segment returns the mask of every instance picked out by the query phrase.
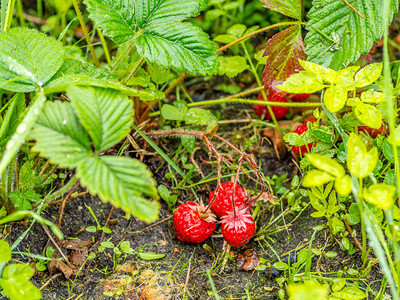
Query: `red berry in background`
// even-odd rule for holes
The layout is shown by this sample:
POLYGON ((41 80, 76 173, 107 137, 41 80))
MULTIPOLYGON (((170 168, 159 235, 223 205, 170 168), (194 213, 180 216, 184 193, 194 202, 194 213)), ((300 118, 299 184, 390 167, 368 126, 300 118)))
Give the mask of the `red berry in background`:
POLYGON ((248 243, 252 237, 255 231, 255 223, 251 215, 247 212, 247 208, 246 207, 236 209, 236 214, 232 211, 223 217, 223 219, 221 222, 221 231, 226 242, 233 247, 240 247, 248 243))
POLYGON ((294 101, 299 102, 305 101, 305 100, 309 98, 312 94, 296 94, 294 95, 293 95, 291 99, 294 101))
MULTIPOLYGON (((266 105, 260 105, 258 104, 254 106, 254 110, 255 114, 268 120, 272 121, 272 117, 269 112, 266 105)), ((279 120, 283 118, 287 115, 289 111, 289 107, 279 106, 271 106, 271 108, 274 114, 276 119, 279 120)), ((274 92, 270 93, 267 97, 268 101, 275 102, 287 102, 286 98, 280 96, 274 92)), ((260 94, 257 99, 259 100, 263 100, 264 99, 262 94, 260 94)))
POLYGON ((358 127, 358 131, 363 131, 369 134, 372 138, 376 138, 379 134, 383 134, 384 135, 388 133, 389 131, 388 125, 384 124, 378 129, 374 129, 368 126, 360 126, 358 127))
MULTIPOLYGON (((310 151, 315 146, 317 142, 316 141, 311 143, 310 143, 307 145, 303 145, 299 147, 295 146, 292 146, 293 153, 298 156, 304 156, 304 154, 310 151)), ((311 120, 306 121, 300 126, 294 132, 300 135, 304 132, 308 131, 307 123, 309 122, 313 122, 317 121, 315 119, 311 119, 311 120)))
MULTIPOLYGON (((211 206, 211 208, 215 213, 220 218, 227 214, 227 213, 232 211, 232 200, 233 182, 229 182, 222 184, 214 201, 211 206)), ((247 196, 246 191, 238 184, 236 184, 235 189, 233 194, 233 198, 235 203, 235 207, 241 206, 244 202, 244 200, 247 196)), ((216 190, 215 190, 210 193, 209 198, 209 204, 215 196, 216 190)))
POLYGON ((210 212, 204 213, 206 206, 192 202, 187 202, 189 203, 179 205, 178 209, 174 213, 174 217, 173 224, 175 228, 175 234, 178 239, 184 242, 200 243, 204 241, 210 237, 213 233, 216 227, 215 222, 216 220, 214 215, 210 212))

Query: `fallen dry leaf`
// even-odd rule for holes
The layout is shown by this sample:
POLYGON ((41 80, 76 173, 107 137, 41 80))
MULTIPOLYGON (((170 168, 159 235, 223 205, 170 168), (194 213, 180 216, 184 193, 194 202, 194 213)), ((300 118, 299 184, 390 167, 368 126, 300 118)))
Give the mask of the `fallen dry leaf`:
POLYGON ((242 269, 248 271, 256 269, 254 268, 260 265, 259 258, 259 257, 256 251, 252 248, 247 248, 240 252, 237 257, 237 261, 239 269, 242 269))

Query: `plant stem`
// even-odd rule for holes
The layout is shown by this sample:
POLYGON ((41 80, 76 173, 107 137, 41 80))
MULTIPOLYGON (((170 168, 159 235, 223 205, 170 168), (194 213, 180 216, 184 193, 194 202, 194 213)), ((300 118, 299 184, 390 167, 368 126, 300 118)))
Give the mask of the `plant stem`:
POLYGON ((110 67, 111 65, 111 61, 110 54, 108 49, 107 44, 101 30, 98 28, 97 27, 97 31, 103 47, 105 56, 107 61, 107 63, 110 67))
POLYGON ((10 26, 13 13, 14 10, 15 0, 9 0, 7 10, 7 12, 4 25, 4 32, 6 32, 6 31, 10 26))
POLYGON ((127 84, 127 83, 140 67, 144 62, 146 60, 143 58, 141 58, 135 65, 132 69, 130 73, 124 78, 123 83, 123 84, 127 84))
POLYGON ((73 0, 73 4, 80 23, 82 30, 84 34, 90 51, 96 67, 99 67, 100 65, 92 43, 85 24, 83 17, 80 11, 79 7, 77 3, 77 0, 73 0))

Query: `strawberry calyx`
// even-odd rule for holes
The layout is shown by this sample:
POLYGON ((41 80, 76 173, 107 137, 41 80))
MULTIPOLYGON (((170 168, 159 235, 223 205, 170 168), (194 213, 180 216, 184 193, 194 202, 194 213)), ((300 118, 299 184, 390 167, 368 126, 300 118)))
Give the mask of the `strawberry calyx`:
POLYGON ((188 203, 188 206, 193 210, 197 212, 200 218, 207 222, 211 223, 215 223, 216 221, 216 216, 209 210, 207 208, 204 204, 196 204, 188 203))

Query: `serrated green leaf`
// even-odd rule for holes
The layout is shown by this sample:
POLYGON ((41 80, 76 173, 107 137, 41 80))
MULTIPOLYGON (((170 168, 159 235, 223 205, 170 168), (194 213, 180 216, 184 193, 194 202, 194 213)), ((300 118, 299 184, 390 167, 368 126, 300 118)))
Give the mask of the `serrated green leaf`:
POLYGON ((34 270, 27 264, 12 264, 5 267, 2 276, 0 280, 0 285, 5 293, 12 299, 17 300, 25 300, 28 294, 30 300, 37 300, 42 298, 39 289, 33 284, 29 280, 34 274, 34 270))
POLYGON ((337 162, 334 160, 323 155, 317 154, 307 154, 304 156, 306 156, 313 166, 317 168, 330 174, 335 177, 341 177, 345 175, 345 171, 342 165, 341 165, 337 162))
POLYGON ((241 56, 219 56, 218 58, 219 64, 219 68, 218 75, 226 75, 230 78, 236 77, 237 75, 241 73, 245 70, 249 68, 249 67, 245 58, 241 56))
POLYGON ((296 25, 288 28, 283 31, 276 34, 267 42, 266 49, 263 56, 267 58, 265 67, 262 76, 262 80, 266 86, 270 86, 275 81, 286 80, 291 75, 298 72, 301 68, 299 61, 301 59, 305 60, 306 58, 304 51, 304 45, 301 33, 301 25, 296 25))
POLYGON ((392 19, 393 12, 396 12, 398 7, 398 1, 391 1, 391 10, 388 24, 383 24, 384 17, 382 13, 383 0, 349 0, 348 3, 356 10, 363 15, 364 19, 359 15, 344 1, 330 0, 325 0, 322 5, 313 5, 307 16, 309 19, 306 28, 308 32, 305 39, 306 47, 306 53, 310 61, 329 67, 335 70, 345 67, 359 58, 361 54, 367 54, 372 47, 374 41, 379 41, 382 36, 384 26, 388 26, 392 19))
POLYGON ((315 170, 315 169, 308 172, 307 172, 302 183, 304 187, 309 187, 320 186, 329 182, 335 179, 333 176, 326 172, 319 170, 315 170))
POLYGON ((332 86, 328 88, 327 88, 324 94, 324 99, 323 97, 324 103, 325 105, 330 112, 336 112, 343 108, 346 103, 347 99, 347 89, 341 86, 332 86))
POLYGON ((172 68, 178 72, 182 73, 186 71, 193 74, 215 74, 217 70, 216 56, 216 47, 214 43, 210 41, 207 34, 203 32, 200 28, 190 23, 175 22, 173 23, 162 24, 147 28, 144 34, 137 37, 136 42, 136 46, 141 55, 151 62, 154 62, 167 68, 172 68))
POLYGON ((360 102, 355 108, 355 114, 358 119, 364 124, 374 129, 379 129, 382 125, 382 115, 381 111, 374 106, 366 103, 360 102))
POLYGON ((384 183, 380 183, 369 186, 368 189, 364 190, 363 196, 366 201, 382 209, 388 210, 389 209, 393 206, 394 202, 394 196, 396 192, 396 187, 391 185, 388 185, 384 183))
POLYGON ((37 141, 33 149, 45 157, 50 158, 51 161, 57 164, 61 167, 66 167, 73 168, 89 155, 91 152, 89 137, 80 123, 70 103, 57 101, 55 102, 47 102, 43 109, 31 133, 31 137, 37 141))
POLYGON ((261 2, 265 4, 263 6, 271 10, 272 10, 276 11, 284 15, 294 19, 301 20, 301 0, 288 0, 290 1, 284 0, 261 0, 261 2))
POLYGON ((303 71, 296 74, 291 75, 282 85, 278 85, 277 88, 287 92, 296 94, 307 93, 314 93, 321 90, 325 88, 322 77, 318 74, 311 72, 303 71))
POLYGON ((331 129, 326 126, 321 126, 319 127, 314 129, 309 130, 312 135, 319 140, 325 143, 332 143, 333 141, 332 129, 331 129))
POLYGON ((48 37, 43 33, 38 32, 37 30, 24 27, 15 27, 8 30, 0 34, 0 87, 7 90, 18 92, 27 92, 35 90, 39 86, 43 86, 57 71, 61 66, 63 62, 65 54, 65 50, 61 42, 56 41, 54 38, 48 37))
POLYGON ((383 65, 382 63, 376 63, 368 65, 359 71, 358 71, 355 77, 355 81, 356 87, 363 87, 373 83, 374 82, 378 79, 382 71, 383 65))
POLYGON ((347 150, 348 148, 347 157, 347 166, 349 170, 352 175, 358 178, 364 178, 370 174, 374 170, 376 163, 378 159, 378 151, 376 147, 373 147, 371 150, 367 151, 366 147, 360 138, 356 133, 352 132, 349 137, 348 141, 347 150))
POLYGON ((125 137, 130 131, 130 127, 133 121, 133 110, 131 101, 129 101, 127 96, 120 93, 116 90, 77 86, 73 86, 67 89, 67 95, 71 100, 71 104, 82 125, 91 138, 95 148, 99 152, 104 151, 117 143, 125 137))
POLYGON ((144 194, 152 198, 158 198, 155 182, 145 165, 136 160, 125 157, 108 156, 90 157, 77 167, 77 174, 83 186, 86 186, 92 194, 98 194, 101 200, 105 202, 109 202, 113 205, 121 208, 126 212, 131 214, 146 222, 153 222, 158 218, 159 208, 160 206, 158 202, 144 199, 140 196, 144 194))
POLYGON ((186 71, 195 74, 215 74, 217 70, 216 56, 216 46, 208 39, 208 35, 199 28, 190 23, 180 21, 198 15, 206 6, 206 0, 190 0, 186 1, 174 0, 121 0, 117 1, 109 0, 85 0, 90 16, 104 32, 119 44, 134 40, 137 49, 141 56, 166 68, 171 68, 182 73, 186 71))

